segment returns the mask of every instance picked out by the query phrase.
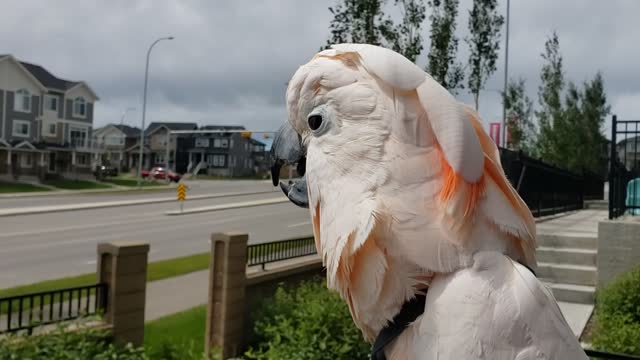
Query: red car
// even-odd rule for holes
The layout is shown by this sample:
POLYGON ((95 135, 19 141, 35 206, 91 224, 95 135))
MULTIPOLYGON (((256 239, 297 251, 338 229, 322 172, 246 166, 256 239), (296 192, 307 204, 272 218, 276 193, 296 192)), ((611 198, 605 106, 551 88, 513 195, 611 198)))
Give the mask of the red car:
POLYGON ((154 179, 165 179, 168 177, 169 181, 177 182, 181 179, 180 175, 172 171, 167 172, 165 168, 161 167, 155 167, 150 170, 143 170, 140 175, 144 178, 152 177, 154 179))

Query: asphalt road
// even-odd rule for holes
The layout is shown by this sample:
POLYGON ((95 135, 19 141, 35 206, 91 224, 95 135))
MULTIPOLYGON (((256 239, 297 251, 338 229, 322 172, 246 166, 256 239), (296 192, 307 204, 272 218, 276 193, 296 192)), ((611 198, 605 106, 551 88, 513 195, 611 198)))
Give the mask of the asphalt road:
MULTIPOLYGON (((100 209, 28 215, 0 218, 0 288, 8 287, 43 280, 96 271, 96 245, 100 242, 119 240, 144 241, 150 244, 150 261, 170 258, 208 251, 210 234, 214 232, 237 231, 248 232, 251 243, 267 242, 312 234, 308 211, 288 203, 176 216, 165 216, 165 211, 178 209, 176 202, 145 205, 126 206, 100 209)), ((280 191, 266 194, 249 195, 189 201, 184 204, 186 208, 235 203, 255 200, 280 198, 284 196, 280 191)), ((263 184, 266 190, 273 189, 269 183, 203 185, 200 190, 214 192, 233 192, 258 188, 263 184)), ((165 192, 158 194, 147 194, 134 196, 166 196, 165 192)), ((112 196, 100 195, 102 200, 113 200, 112 196)), ((29 198, 28 204, 32 200, 50 201, 43 198, 29 198)), ((96 199, 94 195, 78 199, 96 199)))
MULTIPOLYGON (((110 192, 87 194, 52 195, 33 197, 0 198, 0 209, 19 208, 47 205, 59 205, 93 203, 109 201, 136 200, 172 197, 176 195, 175 184, 170 187, 162 190, 157 189, 148 191, 110 192)), ((210 181, 195 180, 184 182, 188 187, 187 198, 191 195, 200 195, 222 193, 251 192, 260 192, 265 191, 282 192, 279 188, 273 186, 270 180, 266 181, 241 180, 227 181, 222 180, 210 181)))

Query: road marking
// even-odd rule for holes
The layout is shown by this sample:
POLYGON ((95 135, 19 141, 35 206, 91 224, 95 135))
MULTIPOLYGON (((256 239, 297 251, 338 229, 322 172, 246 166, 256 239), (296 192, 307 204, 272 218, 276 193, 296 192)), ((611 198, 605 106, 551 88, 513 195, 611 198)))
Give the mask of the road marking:
POLYGON ((303 222, 295 224, 288 225, 288 228, 298 227, 307 225, 311 225, 310 221, 306 221, 304 222, 303 222))

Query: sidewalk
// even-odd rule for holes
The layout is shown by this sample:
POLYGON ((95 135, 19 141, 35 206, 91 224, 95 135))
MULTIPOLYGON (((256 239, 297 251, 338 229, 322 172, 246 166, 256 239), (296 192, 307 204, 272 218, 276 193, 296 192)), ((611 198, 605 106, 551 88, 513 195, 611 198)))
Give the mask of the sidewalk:
MULTIPOLYGON (((208 289, 208 282, 209 270, 204 270, 185 275, 147 283, 146 295, 145 320, 147 322, 175 313, 187 310, 207 303, 208 289)), ((321 260, 317 255, 311 255, 272 263, 265 266, 265 270, 273 270, 289 266, 300 263, 306 263, 314 259, 321 260)), ((254 266, 247 269, 247 275, 258 273, 262 271, 260 266, 254 266)))

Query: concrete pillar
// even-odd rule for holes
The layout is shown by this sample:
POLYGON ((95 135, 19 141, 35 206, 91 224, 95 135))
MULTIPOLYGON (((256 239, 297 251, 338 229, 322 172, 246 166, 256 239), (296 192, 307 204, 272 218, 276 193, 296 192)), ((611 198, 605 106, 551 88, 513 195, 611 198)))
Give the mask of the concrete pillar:
POLYGON ((142 345, 144 340, 144 323, 147 262, 149 247, 147 243, 127 242, 98 243, 98 266, 97 270, 98 276, 98 282, 108 284, 108 291, 107 308, 104 321, 111 326, 115 343, 122 345, 129 343, 138 346, 142 345))
POLYGON ((245 305, 246 263, 248 235, 237 233, 216 233, 211 235, 211 257, 209 269, 209 286, 205 338, 205 351, 209 353, 216 348, 220 351, 223 359, 239 355, 242 340, 245 305))
POLYGON ((600 221, 598 224, 598 245, 597 258, 598 280, 597 286, 600 288, 607 285, 618 276, 637 267, 640 262, 640 222, 636 220, 632 217, 631 219, 610 220, 600 221))

